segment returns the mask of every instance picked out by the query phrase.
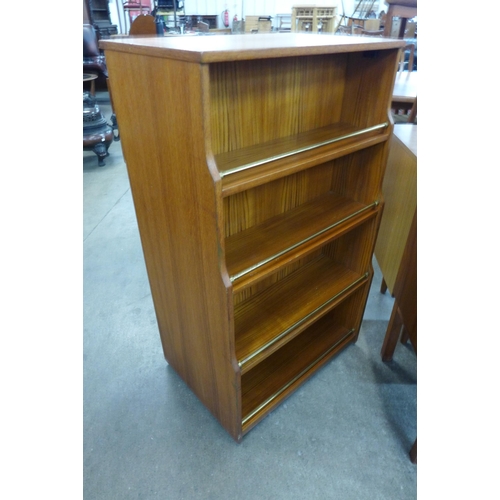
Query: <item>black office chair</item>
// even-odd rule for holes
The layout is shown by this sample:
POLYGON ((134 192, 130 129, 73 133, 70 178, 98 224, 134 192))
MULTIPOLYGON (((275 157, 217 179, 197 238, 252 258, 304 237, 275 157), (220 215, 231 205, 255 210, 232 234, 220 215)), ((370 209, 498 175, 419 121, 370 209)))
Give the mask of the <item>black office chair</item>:
POLYGON ((108 77, 108 73, 104 54, 102 54, 98 47, 98 41, 95 29, 91 24, 83 24, 83 73, 97 73, 99 77, 102 75, 106 80, 108 77))

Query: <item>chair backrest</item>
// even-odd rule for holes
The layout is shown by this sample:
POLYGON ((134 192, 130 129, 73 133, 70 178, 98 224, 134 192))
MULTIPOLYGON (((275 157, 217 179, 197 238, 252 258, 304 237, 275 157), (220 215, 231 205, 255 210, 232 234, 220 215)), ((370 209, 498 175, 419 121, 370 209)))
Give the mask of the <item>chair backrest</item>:
POLYGON ((414 44, 407 44, 406 46, 401 49, 399 62, 398 71, 404 71, 405 69, 405 60, 406 52, 409 51, 408 67, 406 71, 411 72, 413 71, 414 60, 415 46, 414 44))
POLYGON ((94 28, 91 24, 83 24, 83 57, 96 57, 100 55, 100 52, 98 46, 97 36, 96 32, 94 28))
POLYGON ((147 14, 143 14, 136 17, 136 19, 132 22, 129 33, 131 35, 145 35, 156 34, 156 29, 155 18, 151 15, 147 14))

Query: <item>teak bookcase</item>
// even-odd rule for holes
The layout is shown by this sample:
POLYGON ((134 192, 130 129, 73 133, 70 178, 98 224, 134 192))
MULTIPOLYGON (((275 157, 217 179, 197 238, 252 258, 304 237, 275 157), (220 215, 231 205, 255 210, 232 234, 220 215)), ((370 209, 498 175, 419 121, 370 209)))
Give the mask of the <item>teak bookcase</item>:
POLYGON ((332 357, 357 338, 372 277, 371 260, 382 209, 381 186, 393 126, 389 109, 399 50, 404 41, 293 33, 281 34, 130 38, 103 41, 116 112, 165 359, 237 441, 332 357))

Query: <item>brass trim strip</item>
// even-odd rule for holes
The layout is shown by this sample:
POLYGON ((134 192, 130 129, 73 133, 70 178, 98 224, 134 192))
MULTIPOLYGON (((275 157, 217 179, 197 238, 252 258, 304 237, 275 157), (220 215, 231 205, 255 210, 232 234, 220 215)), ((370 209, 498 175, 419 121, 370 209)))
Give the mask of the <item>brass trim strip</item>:
POLYGON ((388 121, 383 123, 370 127, 324 141, 300 148, 252 162, 224 171, 220 171, 220 177, 223 178, 229 175, 252 168, 297 154, 308 151, 327 145, 364 134, 370 132, 385 128, 389 126, 388 121))
POLYGON ((355 286, 368 278, 369 274, 368 272, 349 285, 341 291, 316 308, 294 324, 289 327, 276 337, 265 344, 242 360, 238 362, 240 368, 256 356, 287 335, 292 331, 304 323, 313 316, 315 315, 339 297, 355 286))
POLYGON ((378 199, 371 204, 365 207, 336 222, 316 233, 274 255, 230 277, 230 281, 232 282, 253 271, 277 258, 278 258, 324 233, 354 217, 372 208, 375 208, 379 203, 378 199))
POLYGON ((245 425, 247 422, 279 396, 304 375, 313 367, 323 359, 334 349, 355 331, 352 328, 348 333, 326 351, 291 380, 284 386, 248 415, 242 420, 242 425, 245 425))

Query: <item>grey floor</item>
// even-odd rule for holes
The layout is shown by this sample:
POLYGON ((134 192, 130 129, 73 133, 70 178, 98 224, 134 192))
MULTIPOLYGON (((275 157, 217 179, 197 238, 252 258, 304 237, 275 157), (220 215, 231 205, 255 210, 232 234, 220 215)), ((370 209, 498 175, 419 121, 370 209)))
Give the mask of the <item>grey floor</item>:
MULTIPOLYGON (((383 363, 380 358, 380 350, 392 307, 392 298, 379 292, 381 276, 375 261, 375 275, 358 341, 343 351, 249 433, 237 445, 164 360, 141 248, 127 173, 119 142, 113 142, 104 167, 98 167, 95 154, 83 152, 84 240, 84 430, 84 499, 137 499, 208 500, 319 499, 364 500, 413 499, 417 497, 417 466, 410 462, 408 454, 417 432, 416 424, 417 364, 415 355, 409 346, 398 345, 393 362, 383 363)), ((111 116, 105 94, 98 94, 104 116, 111 116)))

